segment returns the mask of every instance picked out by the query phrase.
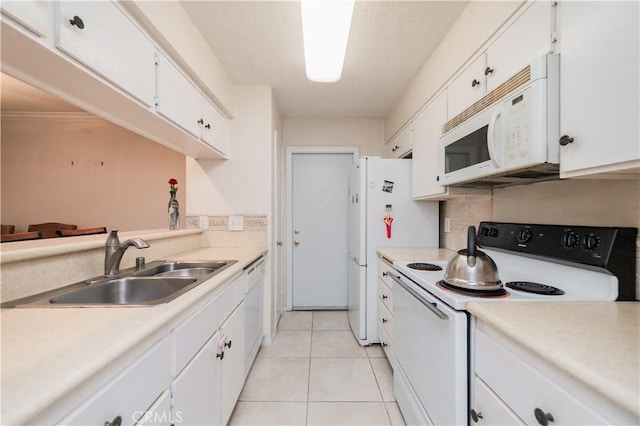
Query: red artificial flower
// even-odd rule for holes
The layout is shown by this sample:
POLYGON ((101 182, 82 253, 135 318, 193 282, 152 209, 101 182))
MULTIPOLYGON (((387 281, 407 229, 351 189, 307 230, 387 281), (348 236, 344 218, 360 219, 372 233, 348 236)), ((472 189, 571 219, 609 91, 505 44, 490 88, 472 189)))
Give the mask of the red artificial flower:
POLYGON ((170 185, 170 192, 177 192, 178 188, 177 187, 178 182, 175 178, 171 178, 167 181, 170 185))

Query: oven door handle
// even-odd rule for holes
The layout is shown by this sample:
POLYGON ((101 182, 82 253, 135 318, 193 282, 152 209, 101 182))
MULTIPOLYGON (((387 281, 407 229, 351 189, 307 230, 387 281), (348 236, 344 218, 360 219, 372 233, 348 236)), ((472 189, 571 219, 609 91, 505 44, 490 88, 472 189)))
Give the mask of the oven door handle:
POLYGON ((449 318, 447 314, 438 308, 436 302, 430 302, 427 300, 415 290, 401 280, 400 276, 397 276, 391 273, 387 273, 387 276, 390 276, 394 281, 400 285, 420 302, 442 320, 448 320, 449 318))

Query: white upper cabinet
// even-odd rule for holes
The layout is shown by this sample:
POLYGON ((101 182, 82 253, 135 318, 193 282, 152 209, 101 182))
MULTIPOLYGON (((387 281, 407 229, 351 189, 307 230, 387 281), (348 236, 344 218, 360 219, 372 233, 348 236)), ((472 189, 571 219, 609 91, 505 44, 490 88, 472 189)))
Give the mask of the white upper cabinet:
POLYGON ((539 0, 525 5, 526 9, 509 25, 504 27, 501 34, 487 47, 485 51, 468 65, 461 74, 456 77, 447 88, 448 98, 448 121, 472 105, 529 64, 537 57, 551 51, 552 43, 553 3, 548 1, 539 0))
POLYGON ((156 107, 158 113, 223 154, 227 153, 229 148, 229 122, 197 89, 184 74, 163 55, 159 54, 157 60, 157 92, 156 107))
POLYGON ((412 123, 406 126, 392 139, 386 143, 385 148, 385 158, 403 158, 412 151, 412 123))
POLYGON ((488 48, 486 54, 486 66, 481 74, 486 77, 486 91, 490 92, 527 66, 536 58, 552 51, 552 11, 554 7, 550 1, 539 0, 529 6, 527 10, 510 25, 505 30, 488 48))
POLYGON ((638 121, 640 115, 639 102, 639 59, 640 45, 638 32, 640 3, 636 1, 622 2, 597 1, 593 2, 566 2, 560 3, 561 99, 561 148, 560 177, 575 177, 599 173, 622 172, 640 168, 640 139, 638 121))
POLYGON ((65 2, 56 2, 58 9, 56 27, 56 47, 96 72, 147 106, 153 106, 155 92, 155 58, 156 48, 152 43, 120 9, 117 5, 111 2, 65 2))
POLYGON ((3 13, 11 18, 35 34, 40 37, 49 37, 50 29, 50 25, 52 14, 52 2, 48 0, 35 0, 23 1, 13 0, 7 1, 3 0, 0 4, 3 13))
POLYGON ((201 95, 189 80, 183 75, 179 69, 175 66, 163 55, 159 54, 157 60, 157 95, 156 104, 157 112, 199 139, 201 131, 200 121, 202 120, 200 112, 201 108, 201 95))

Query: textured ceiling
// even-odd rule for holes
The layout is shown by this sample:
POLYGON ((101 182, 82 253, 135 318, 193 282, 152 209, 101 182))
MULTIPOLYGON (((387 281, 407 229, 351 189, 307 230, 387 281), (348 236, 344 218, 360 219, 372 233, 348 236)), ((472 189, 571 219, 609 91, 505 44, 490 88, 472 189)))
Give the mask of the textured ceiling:
POLYGON ((385 118, 466 5, 467 1, 356 1, 342 78, 338 83, 316 83, 308 81, 305 74, 300 5, 298 1, 181 1, 183 6, 229 74, 235 85, 271 85, 280 111, 284 117, 320 117, 385 118))

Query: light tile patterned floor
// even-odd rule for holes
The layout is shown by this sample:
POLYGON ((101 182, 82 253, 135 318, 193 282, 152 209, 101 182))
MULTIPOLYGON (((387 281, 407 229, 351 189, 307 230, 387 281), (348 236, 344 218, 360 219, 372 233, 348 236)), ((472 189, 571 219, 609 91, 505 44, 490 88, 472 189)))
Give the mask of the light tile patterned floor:
POLYGON ((283 313, 274 343, 269 346, 262 346, 246 382, 230 421, 230 425, 405 425, 394 397, 392 371, 388 361, 379 345, 363 348, 356 341, 349 327, 346 311, 295 311, 283 313))

